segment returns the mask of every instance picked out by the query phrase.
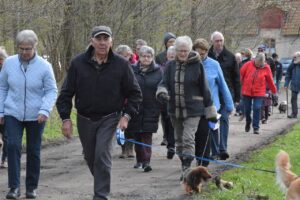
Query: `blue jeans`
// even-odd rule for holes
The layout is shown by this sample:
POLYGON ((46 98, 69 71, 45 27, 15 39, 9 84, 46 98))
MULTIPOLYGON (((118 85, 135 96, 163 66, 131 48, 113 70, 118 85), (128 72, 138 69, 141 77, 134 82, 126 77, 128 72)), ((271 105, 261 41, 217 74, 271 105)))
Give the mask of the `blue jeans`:
POLYGON ((259 130, 260 126, 259 127, 260 117, 260 113, 264 97, 256 97, 244 96, 244 103, 245 109, 246 123, 251 123, 252 119, 251 118, 251 112, 253 109, 253 121, 252 125, 254 130, 259 130), (253 103, 253 107, 252 105, 253 103))
MULTIPOLYGON (((222 106, 222 107, 219 112, 220 112, 221 116, 220 121, 220 128, 219 132, 220 134, 219 149, 220 153, 222 151, 227 151, 227 145, 229 130, 229 114, 227 110, 226 111, 225 106, 222 106)), ((215 135, 217 135, 216 133, 215 135)))
POLYGON ((41 148, 42 134, 44 129, 45 123, 39 123, 36 121, 20 121, 15 118, 11 116, 5 116, 5 129, 7 136, 8 163, 8 184, 9 188, 20 188, 20 164, 22 144, 23 131, 26 130, 26 150, 27 154, 26 167, 26 190, 32 190, 37 188, 39 179, 40 171, 40 152, 41 148))

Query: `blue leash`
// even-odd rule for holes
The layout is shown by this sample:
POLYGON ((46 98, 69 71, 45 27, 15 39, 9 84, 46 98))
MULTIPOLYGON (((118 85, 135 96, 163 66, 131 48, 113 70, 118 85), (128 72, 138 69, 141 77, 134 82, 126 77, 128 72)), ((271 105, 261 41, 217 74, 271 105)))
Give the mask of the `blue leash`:
MULTIPOLYGON (((212 160, 204 157, 200 157, 195 155, 187 154, 181 154, 175 153, 179 156, 183 156, 192 157, 198 160, 199 160, 205 161, 213 163, 220 165, 229 166, 236 168, 246 169, 251 170, 260 171, 270 173, 276 173, 275 171, 271 170, 260 169, 258 168, 248 167, 237 164, 225 162, 220 161, 216 160, 212 160)), ((125 144, 125 141, 135 144, 150 148, 152 148, 152 145, 151 145, 136 141, 132 139, 119 138, 119 139, 124 141, 125 144)))

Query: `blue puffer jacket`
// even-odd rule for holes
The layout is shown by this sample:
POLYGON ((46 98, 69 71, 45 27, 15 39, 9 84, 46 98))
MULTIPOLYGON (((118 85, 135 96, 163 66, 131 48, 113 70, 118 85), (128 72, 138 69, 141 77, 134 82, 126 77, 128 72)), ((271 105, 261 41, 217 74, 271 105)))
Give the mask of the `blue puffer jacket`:
POLYGON ((51 64, 36 54, 33 59, 26 63, 22 63, 17 55, 14 55, 7 58, 4 63, 0 75, 0 117, 7 115, 12 116, 21 121, 33 121, 37 120, 38 114, 42 114, 48 117, 56 100, 57 92, 56 82, 51 64))
POLYGON ((213 59, 209 57, 206 58, 206 59, 202 61, 206 75, 209 85, 213 101, 217 109, 218 110, 219 110, 221 106, 220 101, 219 94, 221 95, 223 100, 225 104, 225 109, 229 112, 233 111, 234 105, 233 100, 231 94, 227 85, 224 78, 222 70, 218 62, 213 59))
POLYGON ((290 89, 295 92, 299 92, 300 90, 300 64, 297 64, 293 63, 288 67, 287 72, 285 78, 285 87, 288 87, 290 83, 290 89))

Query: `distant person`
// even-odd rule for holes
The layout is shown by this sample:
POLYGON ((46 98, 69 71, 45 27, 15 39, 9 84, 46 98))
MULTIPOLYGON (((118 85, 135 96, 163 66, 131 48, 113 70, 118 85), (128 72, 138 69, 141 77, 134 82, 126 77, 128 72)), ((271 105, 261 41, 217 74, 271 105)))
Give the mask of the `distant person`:
MULTIPOLYGON (((6 162, 7 156, 7 135, 5 133, 4 128, 4 124, 0 124, 0 133, 2 136, 3 143, 2 152, 0 152, 0 168, 7 168, 7 160, 6 162)), ((4 61, 8 56, 4 47, 0 47, 0 71, 1 71, 3 64, 4 61)))
POLYGON ((39 181, 41 160, 40 155, 43 131, 47 120, 54 105, 57 95, 57 90, 55 78, 51 64, 37 54, 37 50, 38 38, 34 31, 30 30, 24 30, 17 33, 16 42, 18 50, 18 54, 9 57, 5 59, 0 75, 0 124, 5 123, 5 132, 7 136, 8 164, 8 186, 10 189, 6 196, 7 199, 16 199, 20 197, 20 184, 21 156, 23 132, 26 131, 26 152, 27 156, 26 161, 26 198, 33 199, 37 197, 37 190, 39 181))
POLYGON ((290 118, 297 118, 298 112, 298 108, 297 97, 300 90, 300 51, 296 52, 295 52, 293 56, 293 61, 289 67, 288 68, 285 77, 285 83, 284 85, 285 89, 288 89, 288 86, 292 92, 291 102, 292 106, 292 113, 287 117, 290 118))
POLYGON ((132 59, 136 62, 139 60, 139 54, 138 56, 139 52, 139 49, 143 46, 147 45, 147 42, 145 40, 141 39, 137 39, 135 45, 136 43, 135 49, 134 47, 134 51, 132 59))
MULTIPOLYGON (((224 104, 227 112, 231 113, 234 107, 234 104, 229 90, 224 78, 222 70, 218 62, 212 58, 208 57, 209 44, 204 38, 199 38, 194 42, 193 49, 198 52, 202 61, 207 79, 209 84, 209 86, 214 104, 218 112, 220 112, 221 105, 220 103, 219 94, 225 102, 224 104)), ((219 152, 220 147, 219 138, 220 137, 218 129, 216 130, 210 130, 210 134, 206 136, 204 135, 202 130, 203 126, 199 122, 199 126, 195 136, 196 148, 196 156, 202 157, 203 154, 205 157, 209 157, 209 149, 211 148, 212 151, 211 154, 214 159, 218 159, 220 155, 220 150, 219 152), (208 144, 208 146, 206 154, 200 151, 202 145, 205 145, 206 141, 208 144), (209 145, 210 141, 207 137, 211 137, 211 145, 209 145)), ((199 160, 197 165, 201 165, 201 163, 208 163, 199 160)))
POLYGON ((155 58, 156 63, 163 66, 164 65, 166 64, 167 60, 167 50, 170 46, 174 46, 175 41, 176 37, 175 34, 174 34, 170 32, 166 32, 164 35, 164 42, 165 50, 157 55, 155 58))
POLYGON ((259 44, 257 51, 258 49, 258 53, 264 53, 265 55, 266 61, 267 63, 270 67, 272 74, 273 78, 275 78, 276 70, 275 64, 273 59, 265 52, 266 48, 267 47, 263 44, 261 44, 260 46, 259 44))
POLYGON ((239 67, 239 69, 242 65, 242 54, 240 52, 236 52, 238 53, 235 53, 235 59, 239 67))
POLYGON ((94 200, 107 200, 110 192, 112 157, 111 159, 112 141, 117 128, 124 130, 126 129, 130 120, 138 113, 138 109, 142 99, 141 90, 134 76, 130 63, 123 58, 112 51, 113 38, 111 29, 106 26, 95 26, 91 33, 91 42, 88 48, 85 52, 80 54, 73 59, 67 75, 62 86, 61 91, 56 103, 57 109, 62 120, 62 131, 65 137, 70 138, 72 135, 72 122, 70 116, 73 104, 73 98, 75 95, 75 107, 77 110, 77 127, 85 158, 90 171, 93 176, 94 184, 94 200), (128 103, 124 104, 126 98, 128 103))
POLYGON ((115 52, 123 57, 131 63, 131 64, 135 64, 137 61, 133 59, 133 52, 129 46, 127 45, 119 45, 115 50, 115 52))
POLYGON ((245 63, 241 69, 241 73, 242 93, 244 102, 245 110, 246 123, 245 128, 245 132, 249 132, 252 124, 254 134, 259 134, 260 124, 259 126, 260 120, 261 109, 262 105, 264 96, 265 97, 267 87, 267 83, 272 93, 276 95, 276 87, 273 80, 271 71, 269 66, 266 62, 264 53, 258 53, 254 59, 256 60, 245 63), (253 110, 253 120, 251 117, 251 113, 253 110))
POLYGON ((275 53, 273 53, 272 56, 273 59, 275 64, 276 71, 276 75, 275 80, 278 93, 279 93, 280 89, 280 84, 282 79, 283 73, 283 68, 282 63, 279 62, 279 56, 275 53))
MULTIPOLYGON (((217 115, 216 107, 214 106, 208 83, 206 77, 205 72, 198 53, 192 50, 193 43, 190 37, 186 36, 181 36, 176 38, 175 44, 176 54, 176 59, 168 63, 163 79, 158 88, 156 95, 159 101, 164 102, 168 102, 168 109, 175 132, 175 136, 176 152, 181 161, 182 168, 181 179, 182 179, 185 172, 189 169, 194 158, 195 150, 195 135, 200 120, 203 121, 202 134, 206 137, 208 134, 208 120, 216 121, 217 115)), ((201 145, 199 151, 204 152, 207 145, 201 145)))
MULTIPOLYGON (((139 110, 139 114, 132 118, 128 125, 126 132, 134 135, 135 141, 144 143, 148 145, 152 145, 152 139, 153 133, 157 133, 160 111, 160 104, 157 100, 155 95, 158 85, 162 79, 162 72, 159 67, 159 66, 155 64, 154 59, 155 54, 153 48, 146 46, 142 46, 139 51, 139 60, 137 64, 133 66, 134 73, 137 80, 140 86, 142 92, 143 100, 140 106, 139 110)), ((150 164, 152 152, 151 148, 140 145, 135 145, 136 159, 136 163, 133 168, 142 168, 146 172, 152 171, 152 168, 150 164)))
MULTIPOLYGON (((164 138, 161 144, 167 146, 167 158, 172 160, 175 154, 175 147, 174 130, 173 125, 172 125, 170 116, 168 112, 168 106, 166 102, 162 102, 161 109, 161 122, 163 130, 164 136, 164 138)), ((166 70, 166 66, 168 65, 168 63, 173 61, 176 57, 176 50, 174 46, 169 46, 167 52, 167 60, 166 65, 160 66, 163 72, 167 71, 166 70)))
MULTIPOLYGON (((168 62, 167 53, 169 47, 174 45, 176 37, 176 35, 170 32, 166 32, 163 39, 165 50, 164 50, 155 57, 155 62, 159 65, 160 65, 163 70, 164 70, 165 67, 167 62, 168 62)), ((170 118, 166 115, 164 114, 168 114, 166 112, 162 113, 161 121, 163 129, 163 140, 161 143, 161 145, 168 145, 167 137, 168 133, 168 131, 173 128, 170 128, 170 129, 167 127, 170 122, 170 118)))
MULTIPOLYGON (((240 71, 237 62, 236 62, 234 54, 227 49, 224 44, 224 37, 221 32, 215 31, 211 36, 212 45, 209 51, 208 56, 218 61, 220 65, 223 72, 224 77, 228 87, 231 93, 234 103, 237 104, 240 102, 240 71)), ((229 158, 229 155, 227 151, 227 146, 229 130, 229 115, 230 113, 226 110, 226 106, 224 100, 220 97, 221 107, 220 112, 221 116, 220 121, 220 156, 221 160, 225 160, 229 158)))
POLYGON ((242 63, 241 67, 247 62, 252 60, 253 54, 252 50, 250 48, 246 48, 241 51, 242 57, 242 63))

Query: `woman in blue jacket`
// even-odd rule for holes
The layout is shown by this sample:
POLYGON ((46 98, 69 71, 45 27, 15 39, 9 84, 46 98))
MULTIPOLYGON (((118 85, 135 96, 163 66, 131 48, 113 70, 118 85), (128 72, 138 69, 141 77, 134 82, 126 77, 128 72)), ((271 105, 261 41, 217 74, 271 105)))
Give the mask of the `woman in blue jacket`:
MULTIPOLYGON (((204 38, 199 38, 194 42, 193 49, 198 52, 201 58, 204 68, 208 82, 214 104, 219 112, 221 107, 220 100, 221 97, 224 100, 227 112, 230 113, 233 111, 234 105, 232 97, 228 87, 225 81, 222 70, 218 62, 209 57, 208 56, 209 44, 204 38)), ((228 153, 224 152, 227 148, 227 138, 219 138, 218 130, 211 130, 211 146, 210 146, 210 142, 209 138, 203 138, 203 134, 201 134, 201 130, 199 127, 196 133, 196 155, 201 157, 204 155, 209 155, 210 148, 211 147, 212 155, 215 158, 220 156, 222 160, 222 153, 228 153), (207 145, 205 152, 199 152, 198 146, 202 146, 207 145)), ((207 165, 206 162, 202 162, 202 165, 207 165)))
POLYGON ((17 34, 16 41, 18 49, 18 54, 8 57, 4 63, 0 75, 0 123, 3 124, 5 120, 5 130, 7 135, 8 163, 8 185, 10 189, 6 197, 8 199, 17 199, 20 195, 20 163, 22 142, 23 130, 26 129, 26 150, 27 154, 26 171, 26 198, 34 199, 37 196, 36 191, 38 184, 40 172, 40 154, 42 135, 46 121, 51 111, 57 96, 57 90, 55 78, 51 64, 36 54, 36 49, 38 41, 36 34, 31 30, 23 30, 17 34))

